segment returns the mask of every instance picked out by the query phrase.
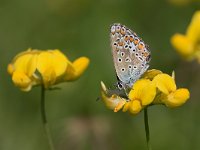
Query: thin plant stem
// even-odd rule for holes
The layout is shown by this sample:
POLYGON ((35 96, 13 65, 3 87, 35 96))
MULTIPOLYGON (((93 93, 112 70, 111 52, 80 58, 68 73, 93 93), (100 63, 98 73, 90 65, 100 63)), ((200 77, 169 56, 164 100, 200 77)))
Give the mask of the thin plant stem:
POLYGON ((45 105, 45 90, 44 86, 41 86, 41 112, 42 122, 44 126, 45 133, 47 138, 50 150, 54 150, 54 148, 51 135, 50 132, 49 126, 48 123, 46 116, 45 105))
POLYGON ((147 108, 148 107, 144 108, 144 119, 145 127, 146 139, 148 150, 153 150, 151 149, 150 138, 149 126, 148 121, 148 113, 147 108))

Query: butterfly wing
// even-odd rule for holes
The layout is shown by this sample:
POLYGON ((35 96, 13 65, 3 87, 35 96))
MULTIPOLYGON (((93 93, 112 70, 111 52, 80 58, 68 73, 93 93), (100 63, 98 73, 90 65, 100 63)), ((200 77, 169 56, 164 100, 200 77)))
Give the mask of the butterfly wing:
POLYGON ((122 84, 122 86, 127 87, 127 86, 131 88, 134 82, 139 79, 142 74, 147 70, 149 66, 150 56, 150 50, 149 52, 148 47, 137 35, 137 34, 132 31, 125 26, 118 23, 112 25, 110 31, 110 35, 112 51, 113 59, 116 72, 117 75, 119 79, 122 84))

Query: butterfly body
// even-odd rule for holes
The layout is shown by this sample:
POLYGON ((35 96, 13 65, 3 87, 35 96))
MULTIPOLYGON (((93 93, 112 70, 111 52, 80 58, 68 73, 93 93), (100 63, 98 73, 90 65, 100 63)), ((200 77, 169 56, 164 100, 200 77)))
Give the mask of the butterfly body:
POLYGON ((118 23, 116 23, 111 26, 110 31, 110 35, 112 51, 113 59, 116 72, 119 83, 120 86, 125 89, 127 88, 131 88, 135 81, 139 79, 143 73, 147 70, 149 66, 149 62, 151 57, 150 52, 148 47, 141 38, 138 37, 137 34, 125 26, 118 23))

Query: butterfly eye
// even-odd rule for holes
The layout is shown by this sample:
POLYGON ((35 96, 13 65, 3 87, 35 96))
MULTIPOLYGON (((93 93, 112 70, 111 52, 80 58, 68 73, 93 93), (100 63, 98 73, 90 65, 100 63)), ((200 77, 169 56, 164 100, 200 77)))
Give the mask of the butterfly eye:
POLYGON ((124 87, 122 85, 119 81, 117 85, 120 90, 124 87))

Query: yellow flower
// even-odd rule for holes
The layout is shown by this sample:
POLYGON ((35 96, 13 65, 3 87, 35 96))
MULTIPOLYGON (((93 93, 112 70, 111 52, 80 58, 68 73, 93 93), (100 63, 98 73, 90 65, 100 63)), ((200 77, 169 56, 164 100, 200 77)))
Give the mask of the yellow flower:
POLYGON ((72 81, 78 79, 85 70, 87 67, 89 63, 89 59, 85 57, 81 57, 76 60, 73 62, 69 61, 69 59, 62 53, 58 50, 46 50, 48 51, 36 50, 28 49, 28 50, 20 53, 16 56, 8 66, 8 69, 7 69, 9 73, 12 77, 14 84, 22 90, 27 91, 31 90, 32 86, 36 85, 43 84, 45 88, 48 88, 52 86, 61 82, 70 81, 72 81))
POLYGON ((190 93, 189 93, 188 89, 183 88, 177 89, 175 82, 175 80, 170 76, 166 74, 159 74, 153 79, 153 83, 154 81, 157 88, 158 88, 161 93, 159 97, 160 98, 159 101, 155 101, 155 103, 164 103, 166 106, 171 107, 175 107, 180 106, 186 102, 189 98, 190 97, 190 93))
POLYGON ((148 79, 141 79, 137 81, 136 81, 128 96, 131 103, 129 103, 129 109, 132 114, 135 114, 141 111, 141 109, 150 104, 151 104, 155 97, 156 93, 156 88, 154 83, 148 79))
POLYGON ((105 85, 101 80, 101 95, 102 99, 107 107, 108 108, 114 110, 114 112, 116 112, 121 109, 126 102, 126 99, 125 99, 121 97, 116 94, 111 95, 110 96, 109 91, 106 87, 105 85))
POLYGON ((110 94, 108 89, 106 87, 102 81, 101 84, 101 88, 102 86, 101 95, 102 99, 107 107, 110 109, 114 110, 114 112, 118 112, 119 110, 123 108, 123 112, 129 110, 129 112, 133 114, 137 114, 139 112, 146 106, 147 106, 152 103, 156 94, 156 88, 153 82, 148 79, 143 79, 139 80, 134 84, 133 89, 131 89, 127 98, 124 98, 119 95, 115 94, 110 94))
POLYGON ((177 33, 171 37, 171 43, 173 46, 182 57, 188 60, 190 60, 197 59, 200 64, 200 25, 199 27, 200 21, 200 11, 196 11, 188 27, 185 35, 177 33))
POLYGON ((185 103, 189 98, 189 92, 187 89, 183 88, 177 89, 176 84, 174 78, 174 71, 172 77, 168 75, 161 72, 160 70, 152 69, 153 70, 148 70, 142 77, 142 78, 136 81, 133 85, 132 89, 130 90, 126 96, 122 95, 119 90, 108 90, 104 84, 105 83, 101 82, 101 96, 103 101, 108 108, 114 110, 112 111, 117 112, 122 109, 123 112, 129 111, 131 114, 135 114, 139 113, 142 109, 151 105, 160 104, 164 104, 168 107, 176 107, 181 105, 185 103))

